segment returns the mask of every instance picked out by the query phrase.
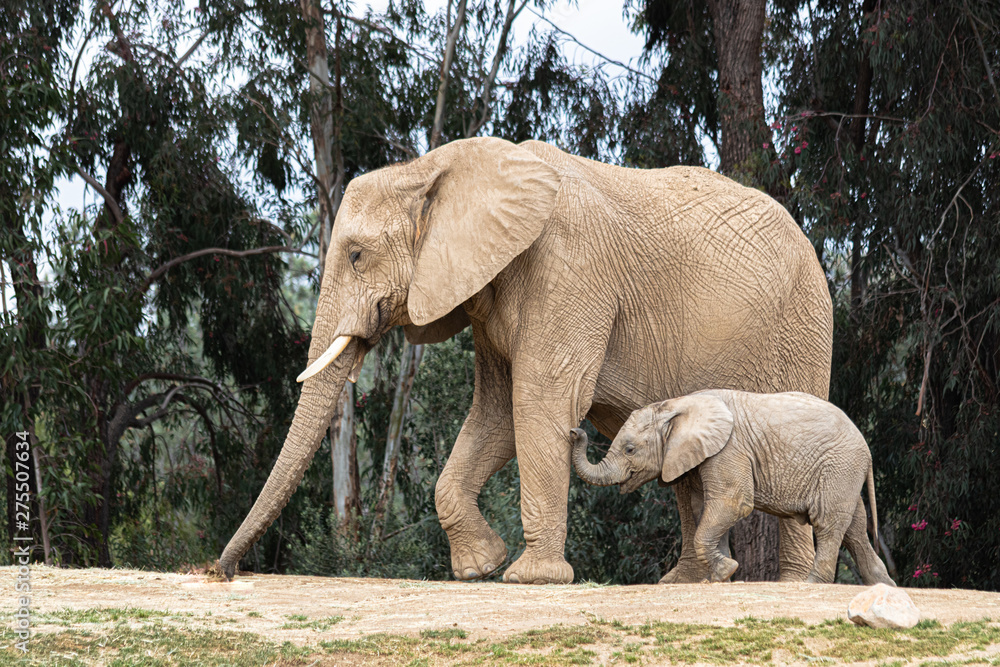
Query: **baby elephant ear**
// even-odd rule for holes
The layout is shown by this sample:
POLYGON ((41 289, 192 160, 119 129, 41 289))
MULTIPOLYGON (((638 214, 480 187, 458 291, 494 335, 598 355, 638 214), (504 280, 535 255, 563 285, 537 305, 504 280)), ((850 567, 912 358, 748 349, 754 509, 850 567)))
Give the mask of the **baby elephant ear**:
POLYGON ((729 440, 733 430, 733 415, 722 400, 712 394, 695 394, 664 401, 659 410, 665 423, 659 426, 663 439, 664 452, 661 475, 662 481, 669 484, 723 449, 729 440))

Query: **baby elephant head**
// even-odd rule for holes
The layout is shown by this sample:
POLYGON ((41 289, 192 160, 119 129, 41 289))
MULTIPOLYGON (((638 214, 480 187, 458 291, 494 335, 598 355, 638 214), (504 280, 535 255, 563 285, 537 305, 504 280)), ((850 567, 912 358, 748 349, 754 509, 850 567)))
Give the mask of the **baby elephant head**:
POLYGON ((590 464, 586 454, 588 438, 582 429, 572 429, 573 463, 579 476, 587 483, 602 486, 621 484, 621 493, 633 492, 643 484, 658 477, 669 484, 723 449, 729 440, 733 430, 733 416, 722 400, 711 394, 694 394, 649 405, 633 412, 619 431, 604 459, 597 464, 590 464))

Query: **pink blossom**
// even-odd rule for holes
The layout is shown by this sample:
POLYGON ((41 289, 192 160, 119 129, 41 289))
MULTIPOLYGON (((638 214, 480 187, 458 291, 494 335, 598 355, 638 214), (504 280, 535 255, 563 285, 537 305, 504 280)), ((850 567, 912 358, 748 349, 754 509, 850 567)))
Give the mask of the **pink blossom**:
POLYGON ((809 145, 807 141, 803 141, 801 145, 804 148, 808 147, 808 145, 809 145))
POLYGON ((915 502, 914 504, 912 504, 908 507, 908 511, 915 511, 917 510, 917 506, 915 502))
POLYGON ((950 536, 952 533, 952 531, 948 530, 947 529, 944 533, 945 536, 950 536))
POLYGON ((961 520, 956 518, 952 522, 951 526, 951 530, 956 530, 960 527, 962 522, 961 520))
POLYGON ((861 193, 860 197, 863 199, 866 198, 867 194, 866 191, 865 193, 861 193))
POLYGON ((764 149, 768 149, 770 146, 769 142, 763 142, 763 147, 764 149))
POLYGON ((921 520, 921 521, 911 524, 911 528, 918 531, 921 531, 925 529, 927 525, 927 520, 921 520))
POLYGON ((795 154, 800 154, 802 149, 800 147, 796 147, 794 151, 795 154))

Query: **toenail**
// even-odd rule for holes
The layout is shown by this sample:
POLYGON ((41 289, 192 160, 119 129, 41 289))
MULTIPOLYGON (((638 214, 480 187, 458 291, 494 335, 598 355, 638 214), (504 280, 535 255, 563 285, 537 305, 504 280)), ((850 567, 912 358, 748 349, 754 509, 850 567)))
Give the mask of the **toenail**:
POLYGON ((520 579, 519 579, 518 575, 512 573, 508 575, 507 580, 508 582, 513 583, 520 583, 520 579))
POLYGON ((471 579, 479 577, 479 572, 474 569, 470 568, 465 571, 464 579, 471 579))
POLYGON ((489 564, 485 564, 483 568, 485 573, 489 573, 493 571, 496 567, 491 563, 487 563, 489 564))

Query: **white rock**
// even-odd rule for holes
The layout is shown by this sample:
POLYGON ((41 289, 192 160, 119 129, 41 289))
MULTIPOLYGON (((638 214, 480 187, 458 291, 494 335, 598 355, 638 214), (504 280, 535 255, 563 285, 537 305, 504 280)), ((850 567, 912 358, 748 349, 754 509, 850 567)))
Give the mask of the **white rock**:
POLYGON ((908 595, 901 589, 880 583, 860 593, 849 603, 848 618, 856 624, 876 628, 906 629, 915 626, 919 620, 920 613, 908 595))

